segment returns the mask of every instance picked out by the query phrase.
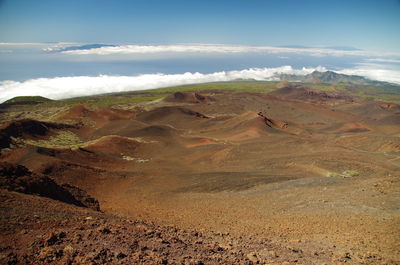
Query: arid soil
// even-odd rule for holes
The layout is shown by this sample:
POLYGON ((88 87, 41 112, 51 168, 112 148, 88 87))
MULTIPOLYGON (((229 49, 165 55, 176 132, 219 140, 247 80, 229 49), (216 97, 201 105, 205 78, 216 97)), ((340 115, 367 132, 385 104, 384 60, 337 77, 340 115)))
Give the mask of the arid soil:
POLYGON ((0 135, 2 141, 0 251, 0 260, 6 264, 135 264, 400 264, 400 258, 400 106, 394 102, 381 102, 351 97, 345 94, 316 91, 289 84, 270 93, 211 91, 205 96, 200 93, 179 92, 156 101, 95 108, 89 104, 43 110, 40 106, 10 109, 3 113, 0 135), (57 196, 39 192, 41 185, 46 185, 45 191, 57 189, 57 196))

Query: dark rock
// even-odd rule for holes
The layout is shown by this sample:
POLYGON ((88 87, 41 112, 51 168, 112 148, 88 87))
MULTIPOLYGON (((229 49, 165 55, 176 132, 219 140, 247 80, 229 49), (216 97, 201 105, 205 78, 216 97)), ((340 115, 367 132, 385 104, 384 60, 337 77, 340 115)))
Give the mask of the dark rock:
POLYGON ((15 165, 5 162, 0 162, 0 188, 27 194, 35 194, 78 206, 91 208, 98 211, 101 209, 97 200, 87 195, 86 192, 72 185, 66 184, 60 186, 52 179, 44 175, 31 173, 26 167, 19 165, 15 165))
POLYGON ((7 255, 5 259, 0 260, 0 261, 5 262, 5 264, 9 265, 13 265, 18 264, 18 259, 16 254, 15 253, 11 253, 7 255))
POLYGON ((116 256, 118 260, 119 259, 122 259, 126 257, 127 257, 127 255, 121 252, 116 256))
POLYGON ((63 241, 62 239, 66 237, 66 233, 65 232, 61 232, 59 233, 51 233, 45 240, 46 247, 47 246, 53 246, 53 245, 62 243, 63 241))
POLYGON ((78 188, 74 186, 67 184, 63 184, 62 187, 66 190, 70 192, 74 197, 77 200, 84 206, 88 208, 90 208, 97 211, 100 211, 100 205, 98 201, 94 198, 88 195, 85 191, 78 188))
POLYGON ((107 248, 103 248, 103 249, 99 251, 99 253, 92 259, 97 260, 103 263, 107 263, 112 261, 113 260, 114 254, 107 248))
POLYGON ((111 230, 110 229, 105 227, 101 227, 99 230, 102 234, 110 234, 111 232, 111 230))

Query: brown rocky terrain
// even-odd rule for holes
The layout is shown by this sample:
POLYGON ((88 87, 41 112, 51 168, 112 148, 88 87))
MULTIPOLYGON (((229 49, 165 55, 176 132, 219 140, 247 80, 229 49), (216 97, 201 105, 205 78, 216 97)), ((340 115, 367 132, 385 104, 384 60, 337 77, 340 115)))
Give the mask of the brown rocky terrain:
POLYGON ((7 108, 1 120, 5 122, 0 129, 2 139, 1 166, 1 188, 0 259, 7 264, 256 264, 398 264, 400 260, 400 221, 399 217, 400 185, 400 119, 397 103, 368 100, 338 93, 315 91, 303 85, 284 84, 272 93, 252 92, 208 91, 209 96, 202 96, 201 92, 177 92, 159 100, 101 107, 86 104, 40 109, 41 104, 34 107, 40 118, 32 119, 31 105, 20 109, 7 108), (47 119, 40 115, 46 112, 47 119))

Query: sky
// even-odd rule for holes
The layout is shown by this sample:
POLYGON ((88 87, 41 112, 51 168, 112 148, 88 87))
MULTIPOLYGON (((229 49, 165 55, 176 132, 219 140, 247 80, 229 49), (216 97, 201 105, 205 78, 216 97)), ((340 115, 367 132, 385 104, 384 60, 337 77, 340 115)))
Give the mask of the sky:
POLYGON ((400 0, 337 0, 333 1, 309 0, 143 0, 42 0, 38 1, 28 0, 0 0, 0 42, 60 42, 160 44, 183 43, 216 43, 223 44, 279 46, 284 45, 321 46, 349 46, 363 49, 383 51, 400 51, 400 0))
POLYGON ((345 74, 359 75, 370 79, 400 84, 400 0, 212 0, 4 0, 0 0, 0 103, 15 96, 38 95, 58 99, 104 93, 148 89, 186 84, 242 79, 277 80, 281 73, 304 75, 316 71, 334 71, 345 74))

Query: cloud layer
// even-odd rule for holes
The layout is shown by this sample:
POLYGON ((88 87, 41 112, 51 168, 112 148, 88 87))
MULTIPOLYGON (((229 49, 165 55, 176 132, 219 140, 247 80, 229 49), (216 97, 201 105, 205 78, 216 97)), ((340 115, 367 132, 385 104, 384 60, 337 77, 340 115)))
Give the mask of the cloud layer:
POLYGON ((28 80, 23 82, 9 81, 4 81, 0 82, 0 103, 16 96, 29 96, 38 95, 54 99, 60 99, 106 93, 128 91, 151 89, 179 85, 223 81, 230 81, 240 79, 269 80, 277 80, 276 75, 282 73, 302 75, 308 74, 316 70, 324 71, 324 68, 312 68, 294 69, 290 66, 284 66, 276 68, 254 68, 238 71, 218 72, 207 74, 198 73, 168 74, 149 74, 134 76, 110 76, 106 75, 94 76, 59 77, 53 78, 41 78, 28 80))
MULTIPOLYGON (((12 81, 4 81, 0 82, 0 102, 4 101, 17 96, 34 96, 38 95, 53 99, 60 99, 106 93, 141 90, 159 88, 180 85, 210 82, 227 81, 242 79, 251 79, 263 81, 270 81, 279 80, 278 75, 283 73, 287 74, 304 75, 311 73, 316 70, 321 71, 327 71, 324 67, 295 69, 290 66, 284 66, 275 68, 253 68, 237 71, 225 71, 206 74, 200 73, 166 74, 149 74, 134 76, 109 76, 109 75, 43 78, 33 79, 22 82, 12 81)), ((360 68, 346 69, 336 72, 347 74, 352 74, 364 76, 373 79, 383 81, 389 81, 400 84, 400 71, 385 69, 376 69, 365 67, 358 67, 360 68)))
POLYGON ((391 69, 387 68, 382 68, 381 65, 371 64, 363 64, 356 68, 344 69, 336 72, 348 75, 356 75, 365 77, 372 80, 382 81, 389 82, 397 84, 400 84, 400 71, 398 70, 391 69))
MULTIPOLYGON (((91 48, 69 47, 61 47, 47 48, 46 51, 58 51, 63 54, 76 55, 108 55, 129 54, 133 55, 148 54, 173 53, 255 53, 295 53, 306 54, 312 56, 399 56, 399 54, 386 54, 347 48, 340 49, 332 47, 331 48, 305 47, 284 47, 262 46, 225 45, 205 44, 188 44, 186 45, 115 45, 91 48)), ((91 45, 84 45, 81 47, 89 46, 91 45)))

